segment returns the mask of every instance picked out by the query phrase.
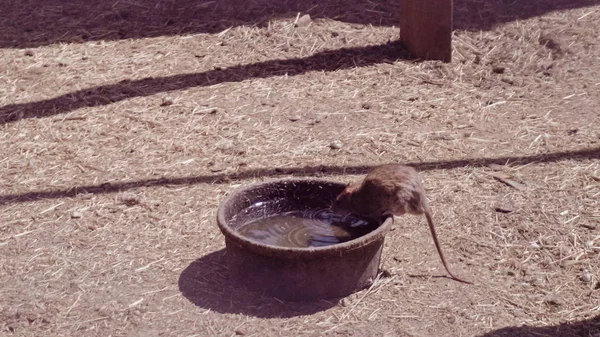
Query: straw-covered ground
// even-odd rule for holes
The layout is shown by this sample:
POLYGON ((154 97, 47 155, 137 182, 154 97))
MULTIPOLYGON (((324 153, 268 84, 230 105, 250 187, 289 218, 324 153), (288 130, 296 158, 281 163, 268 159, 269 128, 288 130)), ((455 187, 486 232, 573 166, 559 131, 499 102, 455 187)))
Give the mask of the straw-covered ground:
POLYGON ((456 1, 453 63, 414 61, 398 44, 397 1, 183 1, 6 1, 0 2, 0 248, 0 336, 368 336, 600 336, 600 35, 600 5, 596 0, 456 1), (245 291, 230 282, 224 262, 224 240, 214 221, 218 203, 237 186, 295 175, 352 182, 374 165, 391 162, 408 163, 420 169, 445 253, 454 272, 476 284, 467 285, 436 276, 445 275, 423 217, 400 217, 384 243, 381 274, 372 287, 339 301, 292 304, 245 291))

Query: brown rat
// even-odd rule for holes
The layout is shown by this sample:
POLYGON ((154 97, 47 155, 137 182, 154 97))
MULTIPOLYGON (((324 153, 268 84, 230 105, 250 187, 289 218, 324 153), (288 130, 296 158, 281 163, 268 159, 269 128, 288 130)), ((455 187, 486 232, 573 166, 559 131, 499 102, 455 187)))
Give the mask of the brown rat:
POLYGON ((395 215, 411 214, 416 215, 425 215, 436 247, 442 262, 447 272, 453 279, 465 283, 472 284, 453 275, 449 269, 439 243, 430 210, 419 175, 414 168, 397 164, 388 164, 374 168, 362 181, 350 184, 337 197, 331 207, 334 212, 342 214, 354 213, 375 219, 395 215))

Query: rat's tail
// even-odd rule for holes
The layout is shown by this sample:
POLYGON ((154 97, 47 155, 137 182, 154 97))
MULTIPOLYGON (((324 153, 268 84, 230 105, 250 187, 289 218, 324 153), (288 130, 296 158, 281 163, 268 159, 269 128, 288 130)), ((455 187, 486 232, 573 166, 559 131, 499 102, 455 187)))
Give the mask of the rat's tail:
POLYGON ((473 283, 462 279, 455 276, 452 273, 449 269, 446 262, 445 258, 438 240, 434 225, 433 220, 430 213, 431 213, 429 209, 425 209, 425 214, 434 242, 435 245, 443 265, 450 276, 457 281, 462 282, 468 284, 473 284, 473 283))

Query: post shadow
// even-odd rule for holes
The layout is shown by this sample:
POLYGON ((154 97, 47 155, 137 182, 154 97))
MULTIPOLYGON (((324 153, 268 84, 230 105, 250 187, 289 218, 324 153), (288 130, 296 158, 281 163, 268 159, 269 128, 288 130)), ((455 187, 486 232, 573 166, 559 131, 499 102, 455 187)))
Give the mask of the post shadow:
POLYGON ((312 314, 329 309, 338 303, 334 300, 324 300, 312 302, 282 302, 272 297, 252 292, 235 283, 228 274, 225 258, 225 248, 215 252, 210 253, 192 262, 181 274, 178 282, 179 290, 192 303, 199 307, 221 313, 240 314, 249 315, 261 318, 287 318, 312 314))
MULTIPOLYGON (((174 2, 147 0, 139 0, 134 2, 106 0, 89 1, 85 0, 24 0, 20 1, 0 1, 0 48, 32 48, 57 43, 80 43, 88 41, 132 39, 205 33, 217 33, 230 27, 243 26, 264 26, 271 20, 284 17, 293 18, 299 13, 309 14, 314 18, 327 18, 339 21, 364 25, 389 26, 399 26, 398 8, 401 0, 358 0, 354 1, 340 0, 258 0, 250 1, 228 0, 179 0, 174 2)), ((454 20, 456 29, 472 29, 487 30, 498 24, 530 18, 554 11, 597 5, 597 0, 531 0, 527 1, 493 0, 454 0, 454 20)))
POLYGON ((478 336, 479 337, 552 337, 575 337, 600 336, 600 316, 595 317, 590 319, 568 323, 564 323, 556 325, 541 327, 522 326, 518 327, 509 327, 503 328, 478 336))
MULTIPOLYGON (((331 176, 345 174, 364 174, 374 167, 374 165, 346 166, 332 166, 319 165, 311 166, 280 168, 266 168, 250 169, 239 173, 192 176, 185 177, 145 179, 121 183, 104 183, 96 185, 74 186, 66 189, 50 191, 36 191, 19 194, 8 194, 0 195, 0 206, 13 203, 30 202, 43 199, 54 199, 70 197, 74 197, 78 194, 82 193, 105 194, 143 187, 164 186, 193 185, 203 183, 219 184, 239 180, 262 177, 293 176, 331 176)), ((600 147, 589 149, 522 156, 487 158, 476 158, 442 161, 420 162, 408 162, 402 163, 414 167, 419 171, 423 171, 435 169, 452 169, 462 167, 480 167, 492 164, 504 165, 508 163, 524 165, 530 163, 556 162, 581 158, 588 159, 600 159, 600 147)))

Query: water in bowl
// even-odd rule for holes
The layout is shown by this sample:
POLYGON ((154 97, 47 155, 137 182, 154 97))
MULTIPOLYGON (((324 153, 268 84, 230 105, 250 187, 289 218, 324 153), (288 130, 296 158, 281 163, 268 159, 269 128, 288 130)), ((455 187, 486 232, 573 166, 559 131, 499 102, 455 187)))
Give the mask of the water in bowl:
POLYGON ((251 220, 238 227, 238 233, 249 239, 265 244, 274 246, 300 248, 326 246, 346 242, 367 234, 378 227, 380 223, 350 215, 343 216, 333 213, 329 208, 322 208, 299 211, 290 211, 251 220))

